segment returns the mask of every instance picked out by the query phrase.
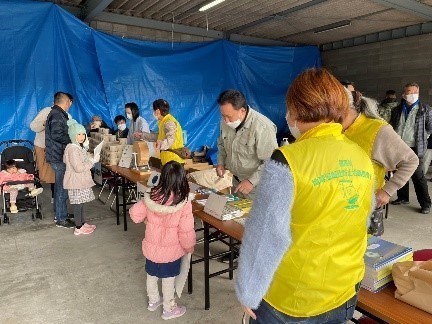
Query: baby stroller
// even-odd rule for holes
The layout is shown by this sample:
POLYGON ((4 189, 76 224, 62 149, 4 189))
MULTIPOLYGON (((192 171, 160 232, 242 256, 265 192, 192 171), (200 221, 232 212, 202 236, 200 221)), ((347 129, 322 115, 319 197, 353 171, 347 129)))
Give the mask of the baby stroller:
MULTIPOLYGON (((2 205, 3 223, 10 223, 10 218, 7 214, 7 211, 10 211, 10 206, 9 193, 3 191, 3 185, 12 185, 33 182, 35 187, 41 187, 40 181, 38 177, 33 151, 33 142, 26 140, 9 140, 0 142, 0 151, 2 150, 0 157, 1 159, 1 170, 4 170, 6 161, 11 160, 15 160, 18 168, 26 170, 28 174, 34 174, 34 180, 20 181, 13 181, 5 183, 1 185, 1 192, 3 201, 2 205)), ((35 220, 37 218, 42 219, 41 207, 38 201, 38 196, 33 197, 29 195, 29 190, 26 188, 19 191, 17 201, 18 211, 25 211, 29 209, 35 209, 32 213, 32 219, 35 220)), ((0 226, 2 221, 0 216, 0 226)))

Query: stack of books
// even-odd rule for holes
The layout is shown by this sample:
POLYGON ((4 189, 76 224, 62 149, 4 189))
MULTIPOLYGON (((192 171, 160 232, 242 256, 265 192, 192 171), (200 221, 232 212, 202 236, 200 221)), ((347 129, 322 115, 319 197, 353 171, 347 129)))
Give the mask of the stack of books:
POLYGON ((392 267, 394 263, 413 260, 413 252, 412 248, 403 246, 387 241, 375 236, 371 236, 368 240, 368 246, 364 258, 366 267, 365 276, 362 282, 361 286, 369 291, 376 292, 386 287, 389 283, 393 281, 392 274, 392 267))

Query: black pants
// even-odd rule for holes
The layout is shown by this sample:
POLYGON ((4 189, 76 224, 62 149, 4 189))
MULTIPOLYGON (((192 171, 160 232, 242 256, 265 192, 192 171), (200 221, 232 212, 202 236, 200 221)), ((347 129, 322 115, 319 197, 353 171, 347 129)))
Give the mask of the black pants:
MULTIPOLYGON (((424 174, 422 166, 422 159, 419 158, 420 162, 417 168, 411 177, 415 190, 418 201, 421 207, 431 207, 431 201, 428 190, 428 186, 427 181, 424 174)), ((402 199, 408 201, 409 201, 409 181, 401 188, 397 192, 398 199, 402 199)))

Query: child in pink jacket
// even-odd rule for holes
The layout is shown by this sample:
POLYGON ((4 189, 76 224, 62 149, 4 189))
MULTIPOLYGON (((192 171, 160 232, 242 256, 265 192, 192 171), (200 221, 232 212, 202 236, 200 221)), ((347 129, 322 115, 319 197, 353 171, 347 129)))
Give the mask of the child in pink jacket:
POLYGON ((147 292, 149 299, 148 310, 154 311, 163 304, 162 318, 166 320, 182 316, 186 311, 186 307, 176 305, 174 294, 175 290, 175 278, 180 272, 181 259, 185 254, 193 252, 196 241, 191 201, 193 197, 189 195, 189 187, 184 168, 179 162, 171 161, 164 165, 162 169, 159 184, 144 195, 144 199, 135 204, 129 211, 131 219, 136 223, 146 221, 145 236, 142 243, 142 248, 146 261, 147 283, 147 292), (163 301, 159 295, 158 278, 162 278, 162 287, 163 301))
POLYGON ((38 195, 43 192, 43 188, 35 188, 34 183, 29 181, 34 180, 34 174, 28 174, 25 169, 18 169, 17 165, 15 160, 7 160, 5 163, 5 170, 0 171, 0 185, 3 185, 4 192, 10 194, 10 212, 13 214, 18 212, 18 208, 16 204, 16 200, 18 195, 18 191, 26 188, 30 191, 29 196, 33 197, 38 195), (14 181, 21 181, 23 182, 28 181, 28 183, 18 184, 13 184, 7 185, 4 183, 12 182, 14 181))

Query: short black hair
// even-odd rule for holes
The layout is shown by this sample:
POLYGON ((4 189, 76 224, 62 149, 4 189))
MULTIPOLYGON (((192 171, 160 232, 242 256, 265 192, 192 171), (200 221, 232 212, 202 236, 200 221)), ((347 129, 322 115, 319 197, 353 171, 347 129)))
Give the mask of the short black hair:
POLYGON ((71 94, 64 92, 59 91, 55 93, 54 98, 54 104, 58 104, 64 102, 66 98, 73 102, 73 96, 71 94))
POLYGON ((396 95, 396 91, 394 90, 387 90, 386 93, 386 95, 396 95))
POLYGON ((158 99, 153 102, 153 110, 155 111, 159 109, 160 112, 162 116, 167 116, 165 115, 169 114, 170 108, 169 104, 166 100, 162 99, 158 99))
POLYGON ((11 159, 9 161, 8 159, 5 163, 5 166, 6 170, 10 169, 14 167, 17 167, 17 164, 15 160, 11 159))
POLYGON ((116 124, 120 121, 122 121, 122 120, 126 122, 126 118, 122 115, 117 115, 114 119, 114 123, 116 124))
POLYGON ((131 109, 133 121, 137 121, 136 120, 139 116, 140 115, 138 106, 135 102, 125 103, 125 108, 129 108, 131 109))
POLYGON ((217 102, 219 105, 223 105, 228 103, 232 105, 235 110, 239 110, 239 109, 243 108, 247 109, 247 103, 245 97, 241 91, 233 89, 229 89, 224 91, 218 96, 217 102))
POLYGON ((348 87, 346 86, 350 85, 354 86, 354 82, 350 81, 345 79, 346 80, 341 80, 340 82, 344 87, 348 87))

